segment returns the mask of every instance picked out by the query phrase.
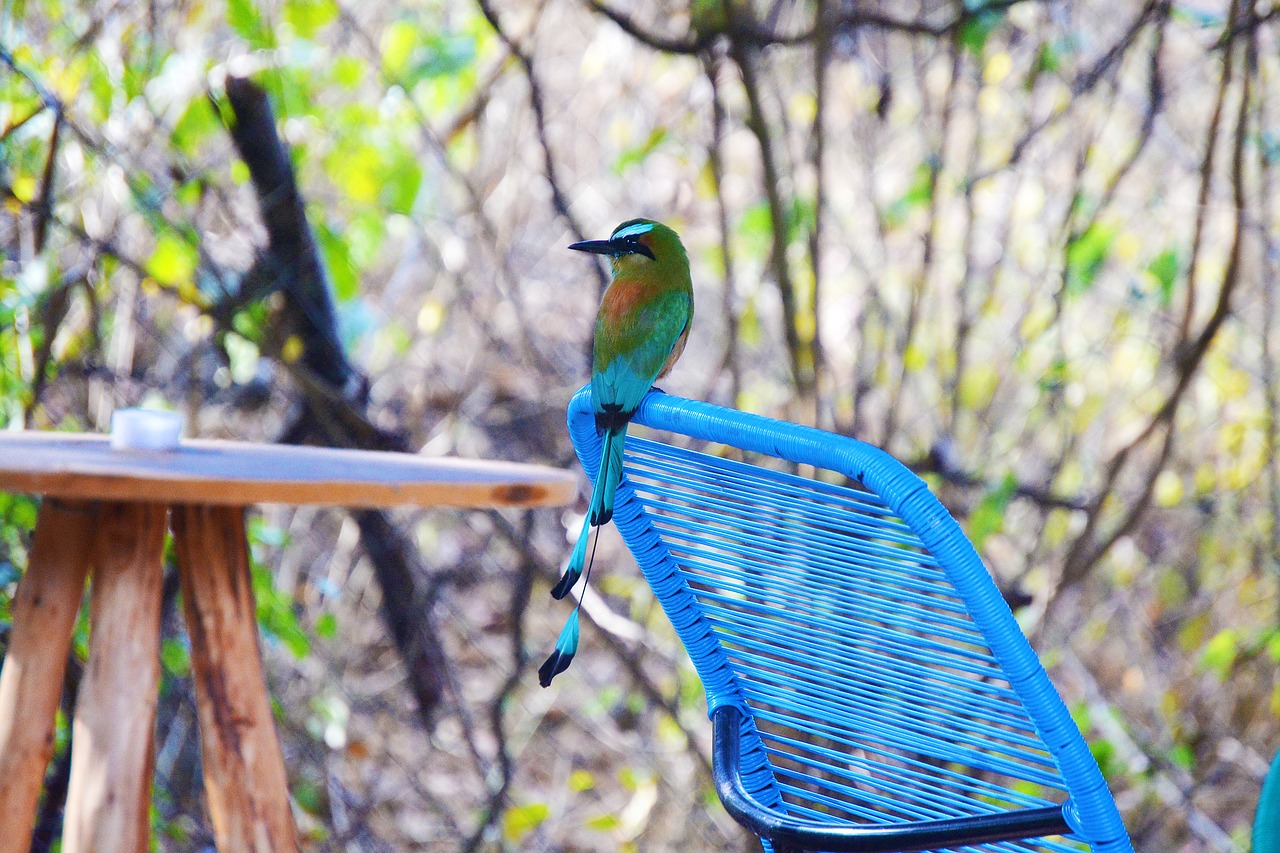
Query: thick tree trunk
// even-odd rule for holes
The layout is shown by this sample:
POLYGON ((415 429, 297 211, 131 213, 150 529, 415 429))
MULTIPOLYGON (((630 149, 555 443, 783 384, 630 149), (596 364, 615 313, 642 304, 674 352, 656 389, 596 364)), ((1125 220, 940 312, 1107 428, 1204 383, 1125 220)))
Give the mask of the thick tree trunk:
POLYGON ((241 296, 252 300, 278 290, 286 295, 285 311, 288 333, 297 335, 303 344, 301 363, 327 385, 344 393, 359 376, 347 359, 338 336, 336 313, 328 279, 305 213, 305 203, 297 187, 288 153, 277 134, 273 112, 265 90, 246 78, 229 77, 226 83, 227 95, 236 119, 229 130, 257 191, 261 217, 268 234, 268 247, 247 276, 241 296))
MULTIPOLYGON (((303 398, 298 417, 280 439, 286 443, 316 443, 331 446, 383 450, 409 450, 404 436, 376 428, 365 416, 367 382, 346 357, 338 337, 336 314, 327 276, 306 216, 305 205, 297 187, 289 156, 277 132, 274 115, 265 90, 250 80, 231 76, 225 86, 236 121, 229 131, 254 183, 268 237, 267 248, 247 276, 238 298, 252 302, 276 291, 284 294, 281 340, 294 335, 303 345, 301 356, 289 367, 303 398)), ((362 511, 355 514, 362 540, 382 590, 382 614, 407 670, 419 709, 427 723, 443 692, 443 654, 428 616, 416 608, 418 582, 426 575, 412 543, 381 511, 362 511)))

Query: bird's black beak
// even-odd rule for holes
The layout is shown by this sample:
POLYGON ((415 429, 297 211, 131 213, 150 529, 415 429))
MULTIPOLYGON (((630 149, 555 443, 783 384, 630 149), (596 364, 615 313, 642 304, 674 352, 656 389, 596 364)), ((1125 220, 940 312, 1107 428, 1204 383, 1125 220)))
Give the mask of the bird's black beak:
POLYGON ((584 241, 571 244, 568 249, 616 257, 633 254, 643 255, 653 260, 655 256, 648 247, 633 237, 615 239, 584 241))
POLYGON ((568 249, 604 255, 615 255, 624 253, 626 251, 607 240, 591 240, 589 241, 577 242, 568 246, 568 249))

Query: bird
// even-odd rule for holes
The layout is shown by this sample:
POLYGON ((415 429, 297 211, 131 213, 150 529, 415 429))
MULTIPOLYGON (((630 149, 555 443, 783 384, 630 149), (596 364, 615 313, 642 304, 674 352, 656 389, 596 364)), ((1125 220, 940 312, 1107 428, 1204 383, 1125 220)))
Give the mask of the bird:
MULTIPOLYGON (((556 600, 565 598, 585 571, 589 579, 591 562, 586 559, 590 527, 601 527, 612 519, 616 490, 621 479, 624 443, 628 425, 646 394, 658 379, 666 376, 685 349, 693 315, 693 290, 688 256, 679 236, 672 228, 650 219, 636 218, 619 224, 608 239, 574 242, 568 249, 608 256, 612 275, 598 311, 593 346, 591 385, 596 427, 603 435, 601 462, 583 526, 565 571, 551 593, 556 600)), ((578 646, 581 597, 556 641, 555 650, 538 671, 543 688, 570 665, 578 646)))

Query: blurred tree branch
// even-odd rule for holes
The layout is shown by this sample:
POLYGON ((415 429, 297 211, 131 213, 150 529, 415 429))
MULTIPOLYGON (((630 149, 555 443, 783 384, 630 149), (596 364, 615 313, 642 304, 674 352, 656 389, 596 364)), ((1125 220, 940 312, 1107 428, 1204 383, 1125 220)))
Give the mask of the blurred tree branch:
MULTIPOLYGON (((1235 75, 1235 52, 1243 51, 1239 101, 1232 138, 1231 182, 1234 214, 1230 247, 1213 311, 1197 334, 1189 333, 1198 268, 1193 264, 1188 267, 1187 300, 1182 332, 1171 356, 1175 372, 1173 387, 1143 429, 1131 440, 1113 454, 1107 463, 1101 486, 1092 499, 1083 529, 1068 550, 1059 589, 1078 583, 1119 539, 1130 532, 1150 506, 1157 478, 1170 458, 1176 433, 1176 416, 1190 383, 1231 310, 1233 296, 1241 280, 1240 269, 1248 201, 1244 185, 1245 145, 1253 93, 1252 80, 1257 71, 1253 38, 1224 52, 1218 101, 1207 129, 1207 139, 1201 174, 1201 205, 1197 207, 1196 235, 1203 234, 1203 220, 1207 213, 1207 186, 1213 178, 1213 166, 1222 103, 1235 75), (1126 509, 1106 533, 1097 533, 1106 505, 1135 453, 1152 441, 1156 442, 1155 459, 1147 465, 1135 498, 1128 499, 1126 509)), ((1242 3, 1232 2, 1227 27, 1233 30, 1242 3)), ((1247 26, 1241 32, 1253 32, 1247 26)))
MULTIPOLYGON (((622 663, 635 684, 649 702, 661 710, 684 734, 690 744, 697 744, 697 738, 685 725, 681 717, 678 698, 669 697, 644 670, 641 658, 643 646, 606 628, 598 617, 598 610, 584 603, 582 612, 592 624, 599 628, 598 635, 622 663)), ((498 530, 510 545, 520 553, 526 564, 536 567, 545 581, 554 581, 560 573, 559 562, 544 558, 504 516, 494 514, 494 520, 498 530)), ((704 785, 713 785, 712 765, 701 750, 692 747, 690 754, 696 761, 704 785)), ((639 635, 646 635, 646 631, 638 631, 639 635)))
MULTIPOLYGON (((470 212, 479 224, 481 236, 491 245, 500 245, 503 241, 485 204, 485 197, 472 179, 455 165, 447 154, 447 146, 466 130, 477 126, 497 84, 517 62, 513 54, 509 54, 495 62, 478 85, 473 99, 447 122, 443 130, 437 131, 415 98, 407 102, 416 118, 420 136, 437 161, 464 191, 470 203, 470 212)), ((524 311, 526 307, 519 286, 519 276, 512 267, 509 253, 502 253, 497 260, 501 275, 496 278, 495 284, 509 303, 524 311)), ((343 9, 339 17, 357 37, 366 50, 368 61, 380 67, 384 65, 384 60, 378 43, 349 10, 343 9)), ((521 321, 516 328, 522 352, 547 374, 555 372, 556 364, 535 345, 529 334, 532 323, 521 321)), ((410 81, 387 75, 384 70, 384 78, 388 87, 413 88, 410 81)), ((487 342, 493 350, 502 351, 512 343, 490 335, 487 342)))
MULTIPOLYGON (((247 79, 231 77, 227 82, 227 95, 236 119, 229 131, 257 189, 261 216, 270 236, 267 248, 246 277, 248 282, 236 299, 259 299, 275 290, 284 294, 288 327, 303 340, 301 358, 285 357, 285 341, 278 342, 275 355, 291 374, 303 396, 303 408, 281 439, 291 444, 315 440, 332 446, 407 451, 404 435, 377 428, 360 414, 367 402, 367 382, 348 361, 338 339, 336 315, 323 265, 306 219, 305 206, 296 185, 288 155, 276 131, 274 115, 264 89, 247 79)), ((419 710, 428 727, 445 690, 447 660, 431 625, 430 608, 419 609, 418 579, 425 576, 411 541, 393 525, 385 511, 363 510, 352 513, 382 590, 382 614, 408 672, 419 710)), ((230 324, 229 307, 223 305, 214 311, 225 326, 230 324)))
POLYGON ((925 194, 927 226, 922 237, 919 270, 912 276, 909 302, 897 351, 899 356, 895 379, 890 391, 890 402, 886 409, 882 440, 886 446, 894 440, 902 410, 901 403, 909 375, 910 355, 914 347, 930 283, 929 279, 935 269, 934 254, 939 237, 941 200, 938 191, 939 181, 949 150, 964 52, 960 39, 954 36, 947 45, 948 73, 936 135, 929 143, 929 151, 924 164, 927 174, 925 194))
POLYGON ((773 138, 773 125, 765 111, 757 65, 760 60, 753 45, 738 38, 736 32, 729 39, 729 54, 736 65, 749 107, 746 122, 758 145, 762 176, 762 188, 767 201, 771 236, 769 263, 782 305, 782 331, 790 361, 791 376, 800 397, 808 399, 814 392, 815 351, 811 340, 807 345, 801 338, 799 327, 801 307, 797 299, 797 289, 790 270, 787 249, 790 242, 790 216, 793 206, 790 200, 784 197, 778 151, 773 138))
POLYGON ((810 129, 808 151, 814 174, 813 220, 807 247, 812 284, 811 313, 813 320, 811 350, 813 362, 814 425, 828 428, 834 425, 835 414, 830 405, 824 406, 826 386, 827 359, 822 340, 825 241, 828 199, 827 140, 827 119, 836 35, 836 3, 818 2, 815 9, 813 70, 814 108, 810 129))
POLYGON ((213 306, 225 326, 230 326, 230 315, 247 303, 260 301, 280 290, 286 296, 284 317, 286 334, 296 335, 303 346, 298 362, 319 380, 347 397, 360 393, 349 385, 362 381, 347 358, 338 336, 337 316, 328 279, 306 216, 305 203, 297 187, 289 157, 275 130, 275 116, 264 89, 246 78, 229 76, 225 85, 227 98, 235 117, 228 130, 256 188, 260 219, 267 231, 268 245, 242 279, 240 290, 231 302, 213 306))
POLYGON ((737 297, 735 267, 731 242, 729 208, 725 197, 724 180, 725 174, 724 147, 727 130, 727 118, 719 78, 720 60, 708 54, 702 57, 702 72, 710 87, 712 116, 711 138, 707 147, 707 158, 716 201, 717 232, 719 236, 719 248, 723 269, 721 288, 721 313, 726 325, 724 337, 724 351, 717 370, 708 378, 709 385, 703 393, 703 398, 710 398, 712 390, 710 386, 717 376, 727 372, 729 376, 729 399, 737 406, 741 392, 742 380, 738 357, 740 314, 736 301, 737 297))
POLYGON ((1188 816, 1188 825, 1209 849, 1226 852, 1237 849, 1229 833, 1195 802, 1189 772, 1169 759, 1172 743, 1151 743, 1137 736, 1125 723, 1125 716, 1108 697, 1091 670, 1067 643, 1061 643, 1063 660, 1067 674, 1083 687, 1084 699, 1088 707, 1088 721, 1100 729, 1099 733, 1117 753, 1119 759, 1131 773, 1154 776, 1157 796, 1188 816))
MULTIPOLYGON (((725 21, 694 21, 694 28, 683 37, 668 36, 646 29, 631 16, 612 7, 601 0, 587 0, 587 5, 594 11, 610 20, 625 32, 646 46, 667 53, 692 55, 704 52, 725 32, 714 24, 729 27, 735 39, 759 48, 777 45, 802 45, 863 27, 910 35, 943 38, 949 36, 980 14, 1005 10, 1015 5, 1038 0, 998 0, 986 3, 964 4, 956 14, 944 22, 934 23, 921 19, 902 18, 871 9, 860 8, 855 4, 840 4, 838 13, 825 15, 825 20, 807 29, 792 33, 779 33, 763 27, 747 18, 747 7, 725 3, 725 21), (709 24, 714 26, 699 28, 699 24, 709 24)), ((833 5, 823 1, 819 6, 833 5)))
MULTIPOLYGON (((481 848, 486 834, 501 818, 514 777, 515 764, 511 754, 505 714, 506 705, 526 676, 527 655, 526 651, 525 620, 538 568, 524 554, 511 587, 507 616, 510 625, 511 663, 510 671, 488 706, 489 727, 495 740, 497 780, 487 779, 489 798, 483 809, 481 819, 461 848, 464 853, 474 853, 481 848)), ((528 542, 533 532, 533 514, 525 512, 522 526, 516 533, 519 542, 528 542)), ((493 512, 490 516, 500 525, 510 527, 499 513, 493 512)))
MULTIPOLYGON (((1148 0, 1117 40, 1088 67, 1077 74, 1070 84, 1073 97, 1053 109, 1044 118, 1030 124, 1013 145, 1008 156, 1001 163, 990 167, 972 178, 973 183, 984 181, 1004 170, 1020 163, 1032 144, 1047 130, 1072 113, 1077 104, 1076 97, 1093 91, 1101 81, 1112 79, 1118 66, 1147 25, 1154 20, 1158 22, 1161 33, 1172 9, 1171 0, 1148 0)), ((1163 89, 1152 89, 1150 116, 1154 117, 1163 102, 1163 89)), ((1158 66, 1153 64, 1151 80, 1153 85, 1159 84, 1158 66)), ((1152 63, 1158 63, 1158 46, 1152 55, 1152 63)))
MULTIPOLYGON (((999 484, 964 469, 954 457, 953 453, 944 442, 933 446, 925 457, 907 462, 907 467, 919 474, 935 473, 945 482, 968 489, 976 489, 988 492, 998 488, 999 484)), ((1017 480, 1013 485, 1012 496, 1028 500, 1042 509, 1060 509, 1079 511, 1088 509, 1089 505, 1083 497, 1059 494, 1048 487, 1038 486, 1017 480)))
MULTIPOLYGON (((543 89, 535 72, 532 55, 522 48, 502 26, 491 0, 477 0, 479 7, 487 22, 522 68, 529 88, 529 101, 533 114, 536 133, 543 155, 544 172, 552 197, 552 204, 556 211, 567 223, 576 241, 586 240, 586 233, 572 212, 570 199, 565 195, 548 133, 543 89)), ((598 292, 602 295, 608 281, 600 264, 592 264, 598 282, 598 292)))
MULTIPOLYGON (((1263 266, 1266 283, 1262 288, 1261 347, 1262 358, 1261 373, 1266 409, 1264 424, 1268 462, 1266 466, 1267 504, 1270 517, 1268 562, 1271 572, 1280 574, 1280 377, 1277 373, 1276 310, 1276 288, 1280 278, 1280 248, 1275 237, 1276 185, 1273 162, 1264 146, 1258 146, 1256 152, 1259 177, 1259 195, 1257 207, 1261 215, 1254 230, 1263 244, 1263 266)), ((1259 85, 1257 124, 1263 128, 1271 126, 1272 116, 1270 87, 1259 85)), ((1280 600, 1277 600, 1276 621, 1280 625, 1280 600)), ((1255 27, 1254 40, 1259 37, 1255 27)))

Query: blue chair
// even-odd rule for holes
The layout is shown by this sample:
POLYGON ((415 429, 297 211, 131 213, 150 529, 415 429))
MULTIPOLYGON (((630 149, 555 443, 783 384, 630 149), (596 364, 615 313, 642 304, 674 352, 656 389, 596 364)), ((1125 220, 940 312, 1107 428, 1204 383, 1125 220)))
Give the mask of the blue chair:
MULTIPOLYGON (((945 849, 1005 851, 1132 851, 1130 841, 1097 764, 983 564, 960 528, 918 477, 885 453, 861 441, 652 391, 632 422, 709 445, 710 454, 629 434, 624 478, 618 492, 614 521, 678 634, 703 682, 713 726, 713 764, 718 792, 729 814, 759 836, 768 851, 911 851, 945 849)), ((596 476, 601 453, 587 386, 575 396, 567 413, 572 440, 588 475, 596 476)))

